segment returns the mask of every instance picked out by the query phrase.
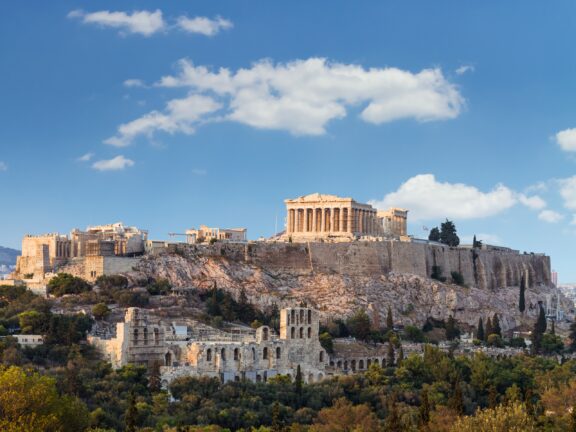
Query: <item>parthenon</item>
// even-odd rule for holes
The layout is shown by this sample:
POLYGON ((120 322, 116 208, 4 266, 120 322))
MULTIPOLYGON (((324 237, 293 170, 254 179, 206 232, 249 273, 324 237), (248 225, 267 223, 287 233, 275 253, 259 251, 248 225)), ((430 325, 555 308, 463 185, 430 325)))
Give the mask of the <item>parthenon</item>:
MULTIPOLYGON (((315 193, 293 199, 285 200, 287 213, 285 237, 295 241, 310 241, 320 239, 344 240, 367 236, 374 237, 384 237, 394 233, 388 233, 383 224, 383 219, 378 216, 376 209, 369 204, 358 203, 353 198, 344 198, 333 195, 315 193)), ((404 224, 403 232, 406 233, 404 224)))

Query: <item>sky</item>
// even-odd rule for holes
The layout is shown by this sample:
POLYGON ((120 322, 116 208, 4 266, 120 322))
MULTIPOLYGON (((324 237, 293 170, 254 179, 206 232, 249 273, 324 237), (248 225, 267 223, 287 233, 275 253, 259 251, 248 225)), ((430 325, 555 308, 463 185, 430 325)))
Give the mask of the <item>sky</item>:
POLYGON ((464 244, 474 235, 488 243, 548 254, 561 282, 576 282, 573 251, 576 240, 576 51, 576 3, 569 0, 550 3, 526 0, 495 1, 303 1, 43 1, 5 2, 0 15, 0 245, 19 248, 24 233, 67 232, 74 228, 120 221, 149 230, 151 238, 160 239, 199 225, 247 228, 251 240, 282 230, 285 216, 283 200, 317 192, 348 197, 384 209, 394 205, 409 209, 409 233, 421 238, 447 218, 453 220, 464 244))

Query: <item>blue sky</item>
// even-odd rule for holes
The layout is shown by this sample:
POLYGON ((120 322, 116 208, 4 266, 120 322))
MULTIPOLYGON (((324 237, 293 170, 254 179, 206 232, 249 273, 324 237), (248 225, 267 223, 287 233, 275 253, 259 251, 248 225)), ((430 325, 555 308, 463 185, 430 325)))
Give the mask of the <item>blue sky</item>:
POLYGON ((0 222, 0 244, 18 248, 23 235, 119 221, 149 229, 153 239, 200 224, 247 227, 250 239, 271 235, 284 218, 283 199, 315 192, 338 194, 380 206, 397 205, 410 208, 410 232, 418 237, 447 217, 454 219, 460 235, 469 240, 472 235, 522 250, 548 253, 563 282, 576 281, 572 257, 576 236, 575 117, 576 65, 573 43, 576 38, 576 3, 558 0, 552 5, 537 1, 359 1, 217 1, 70 1, 38 1, 7 2, 0 17, 0 194, 4 205, 0 222))

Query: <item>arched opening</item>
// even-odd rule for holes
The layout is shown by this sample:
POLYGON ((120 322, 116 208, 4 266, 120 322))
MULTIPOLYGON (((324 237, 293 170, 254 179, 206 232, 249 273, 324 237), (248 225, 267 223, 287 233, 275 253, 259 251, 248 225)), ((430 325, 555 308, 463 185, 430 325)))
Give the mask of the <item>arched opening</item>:
POLYGON ((312 383, 314 382, 314 378, 313 374, 310 373, 308 377, 308 383, 312 383))
POLYGON ((318 375, 318 381, 321 381, 323 379, 323 375, 324 374, 320 373, 318 375))
POLYGON ((300 324, 304 324, 304 310, 300 309, 300 324))
POLYGON ((293 310, 292 309, 290 314, 291 316, 291 323, 294 324, 295 324, 295 311, 293 310))
POLYGON ((348 361, 345 361, 344 364, 344 370, 348 370, 348 361))
POLYGON ((369 359, 368 358, 366 366, 368 370, 369 367, 370 369, 371 363, 371 359, 369 359))
POLYGON ((262 357, 264 359, 268 359, 268 349, 266 346, 263 350, 262 357))
POLYGON ((262 339, 265 341, 267 341, 269 337, 269 331, 268 327, 264 327, 262 333, 262 339))
POLYGON ((351 363, 351 367, 352 371, 355 371, 356 369, 356 360, 352 360, 351 363))
POLYGON ((258 382, 258 383, 262 381, 262 378, 260 374, 257 374, 256 377, 256 382, 258 382))
POLYGON ((360 359, 358 363, 358 367, 360 370, 364 369, 364 362, 361 358, 361 361, 360 359))
POLYGON ((171 366, 172 364, 172 356, 170 352, 167 352, 165 355, 165 365, 167 366, 171 366))
POLYGON ((293 327, 291 327, 291 339, 294 339, 295 337, 295 328, 293 327))
POLYGON ((238 348, 235 348, 234 351, 234 360, 240 360, 240 353, 238 348))
POLYGON ((386 362, 384 358, 381 360, 381 365, 382 367, 386 367, 386 362))
POLYGON ((281 357, 281 349, 282 348, 278 347, 276 349, 276 359, 280 359, 281 357))
POLYGON ((337 361, 336 366, 337 368, 341 369, 342 367, 342 361, 337 361))
POLYGON ((139 333, 138 329, 134 329, 133 334, 133 339, 134 345, 138 345, 138 341, 139 333))
POLYGON ((311 327, 308 327, 307 332, 307 337, 310 338, 311 338, 312 334, 312 330, 311 327))
POLYGON ((253 361, 257 360, 256 359, 256 353, 255 348, 252 348, 252 351, 253 361))
POLYGON ((267 382, 267 377, 268 379, 267 372, 268 371, 264 371, 263 374, 263 378, 264 382, 267 382))
POLYGON ((154 328, 154 344, 157 345, 159 344, 159 330, 158 328, 154 328))
POLYGON ((212 350, 209 348, 206 353, 206 360, 209 362, 213 361, 212 360, 212 350))
POLYGON ((299 338, 302 339, 304 338, 304 331, 303 327, 300 327, 299 332, 299 338))
POLYGON ((148 343, 148 330, 149 329, 145 328, 143 330, 143 337, 144 345, 147 345, 148 343))
POLYGON ((225 348, 222 348, 221 351, 220 356, 223 361, 227 360, 226 359, 226 353, 225 348))
POLYGON ((312 322, 312 314, 311 310, 308 310, 308 324, 311 324, 312 322))
POLYGON ((324 361, 324 351, 320 351, 319 356, 319 360, 322 364, 324 361))

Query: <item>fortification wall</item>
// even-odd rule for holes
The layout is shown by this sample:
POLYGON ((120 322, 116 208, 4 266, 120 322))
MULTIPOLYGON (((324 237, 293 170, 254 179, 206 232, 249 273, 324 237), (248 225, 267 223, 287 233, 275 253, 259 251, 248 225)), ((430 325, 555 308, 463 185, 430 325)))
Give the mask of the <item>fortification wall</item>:
POLYGON ((308 275, 314 273, 372 277, 389 273, 410 274, 422 277, 431 277, 433 266, 439 266, 444 276, 450 280, 451 272, 458 272, 463 276, 465 284, 484 289, 493 289, 511 286, 518 286, 523 275, 525 275, 528 286, 550 285, 550 258, 544 255, 520 254, 513 252, 471 249, 451 248, 445 246, 393 241, 369 242, 357 242, 336 243, 260 243, 240 244, 182 245, 181 252, 195 256, 224 257, 230 260, 255 265, 270 273, 288 273, 294 275, 308 275))

